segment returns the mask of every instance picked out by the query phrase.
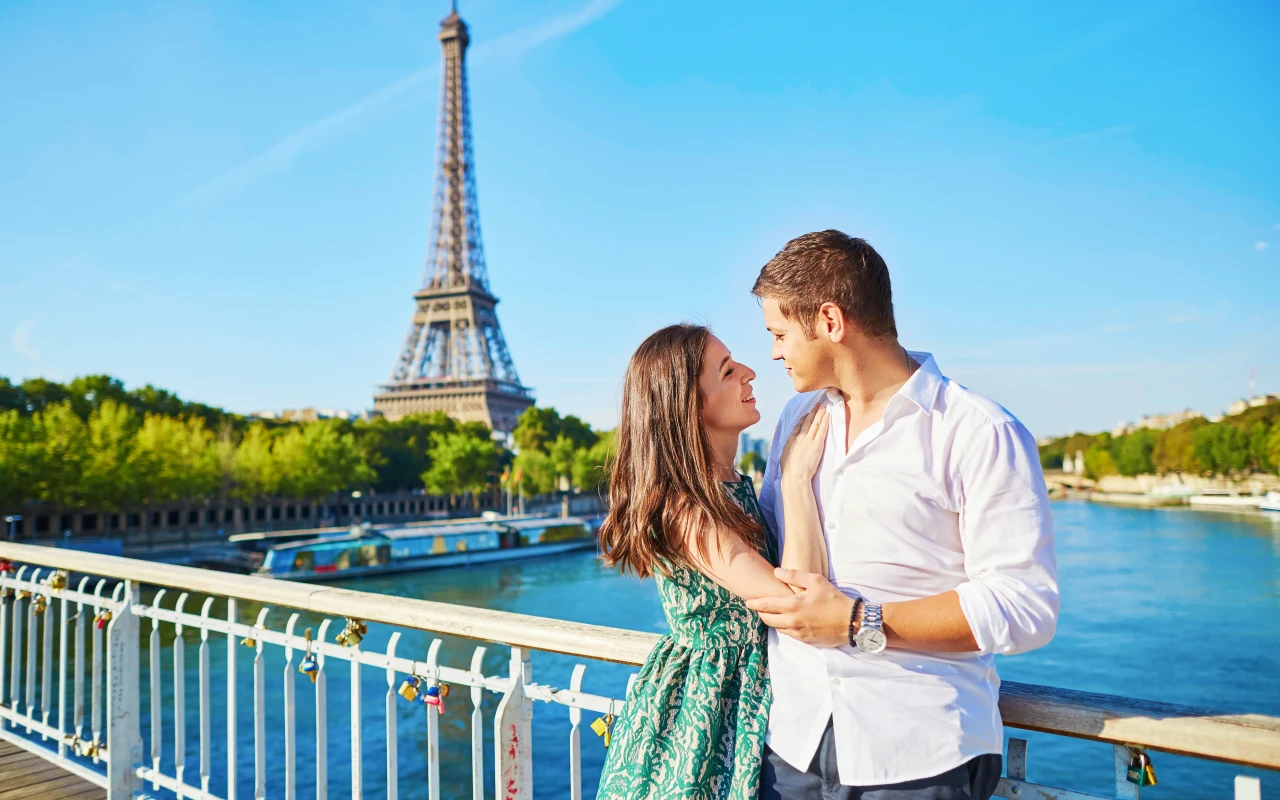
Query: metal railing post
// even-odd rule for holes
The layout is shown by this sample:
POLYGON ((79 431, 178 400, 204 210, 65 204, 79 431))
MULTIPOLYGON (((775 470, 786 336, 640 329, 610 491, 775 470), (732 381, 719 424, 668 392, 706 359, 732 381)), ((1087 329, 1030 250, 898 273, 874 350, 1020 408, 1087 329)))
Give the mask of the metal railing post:
POLYGON ((107 660, 107 756, 108 800, 130 800, 141 787, 136 771, 142 761, 139 686, 140 619, 133 612, 133 607, 141 602, 138 584, 128 581, 124 595, 124 606, 112 617, 107 630, 108 647, 107 660))
POLYGON ((533 700, 525 693, 525 687, 532 682, 529 652, 521 648, 512 648, 509 684, 495 714, 496 781, 495 796, 504 800, 520 800, 533 797, 532 752, 531 730, 533 707, 533 700))

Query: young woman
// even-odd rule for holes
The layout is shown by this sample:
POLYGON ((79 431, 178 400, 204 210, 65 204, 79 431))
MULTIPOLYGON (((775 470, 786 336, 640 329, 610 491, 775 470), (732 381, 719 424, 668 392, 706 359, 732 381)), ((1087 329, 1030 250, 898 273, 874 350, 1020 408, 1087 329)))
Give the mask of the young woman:
POLYGON ((827 574, 826 551, 812 497, 812 478, 820 462, 827 423, 822 411, 803 420, 784 449, 782 468, 789 478, 782 502, 787 513, 814 515, 815 519, 786 518, 787 531, 807 531, 790 538, 779 560, 775 539, 762 516, 750 481, 733 468, 739 434, 760 419, 752 392, 753 370, 733 360, 727 348, 703 326, 683 324, 662 329, 646 339, 632 357, 625 376, 616 457, 610 483, 610 513, 599 534, 606 564, 656 580, 670 629, 651 652, 616 724, 597 798, 637 800, 679 798, 757 800, 771 694, 768 675, 766 629, 744 599, 792 594, 792 589, 773 576, 776 565, 827 574))

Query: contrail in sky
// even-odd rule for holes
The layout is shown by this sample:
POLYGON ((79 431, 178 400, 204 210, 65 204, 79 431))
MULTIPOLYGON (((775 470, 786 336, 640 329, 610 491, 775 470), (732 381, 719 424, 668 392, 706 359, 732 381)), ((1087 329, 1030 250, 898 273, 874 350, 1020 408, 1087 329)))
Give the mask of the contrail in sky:
MULTIPOLYGON (((289 134, 264 151, 198 187, 184 198, 184 202, 222 198, 242 190, 267 175, 289 169, 299 155, 319 148, 335 138, 353 129, 365 115, 439 75, 439 66, 433 65, 413 72, 386 85, 347 107, 289 134)), ((622 0, 592 0, 578 10, 507 34, 473 47, 470 59, 473 64, 500 58, 515 59, 544 44, 573 33, 610 12, 622 0)))

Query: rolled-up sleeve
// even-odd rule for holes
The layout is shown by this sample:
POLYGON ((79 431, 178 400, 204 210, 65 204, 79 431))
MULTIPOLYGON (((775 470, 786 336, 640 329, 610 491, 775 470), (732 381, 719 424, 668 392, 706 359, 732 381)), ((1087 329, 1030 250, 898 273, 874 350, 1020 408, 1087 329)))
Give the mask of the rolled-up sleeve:
POLYGON ((1002 654, 1022 653, 1047 644, 1054 636, 1059 608, 1059 595, 1052 523, 1046 488, 1035 442, 1026 428, 1016 421, 1003 421, 977 431, 969 441, 963 442, 959 483, 961 493, 960 528, 968 580, 956 588, 964 614, 981 651, 1002 654))

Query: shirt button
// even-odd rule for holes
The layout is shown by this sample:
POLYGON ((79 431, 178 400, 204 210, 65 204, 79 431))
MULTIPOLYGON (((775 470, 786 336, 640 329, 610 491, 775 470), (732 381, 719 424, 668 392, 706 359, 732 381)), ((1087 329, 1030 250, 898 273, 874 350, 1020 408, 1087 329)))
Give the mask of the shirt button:
POLYGON ((838 678, 832 678, 831 681, 832 685, 837 686, 841 685, 841 680, 838 678))
POLYGON ((835 521, 830 519, 826 524, 826 529, 829 531, 834 531, 836 526, 835 521))

